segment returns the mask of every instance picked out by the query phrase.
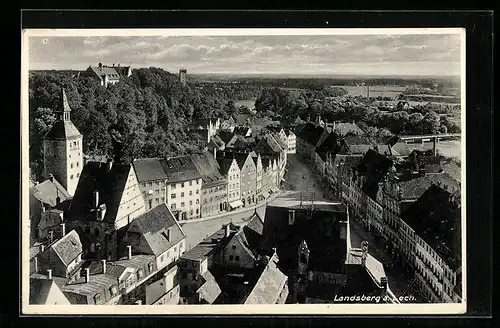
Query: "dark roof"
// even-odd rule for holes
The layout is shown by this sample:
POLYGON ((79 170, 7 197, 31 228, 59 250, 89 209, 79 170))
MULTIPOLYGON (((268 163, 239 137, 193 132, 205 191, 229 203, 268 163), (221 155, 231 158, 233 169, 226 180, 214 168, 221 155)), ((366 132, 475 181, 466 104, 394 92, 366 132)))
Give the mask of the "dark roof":
POLYGON ((64 187, 54 178, 52 181, 48 179, 30 188, 30 192, 36 199, 45 204, 47 204, 53 207, 57 205, 57 197, 59 197, 61 202, 65 201, 71 198, 71 197, 64 187))
POLYGON ((181 259, 196 260, 202 260, 212 254, 217 250, 223 248, 228 241, 233 237, 234 233, 238 231, 240 228, 230 223, 230 234, 229 238, 225 237, 225 225, 220 229, 210 236, 206 238, 197 245, 191 249, 187 251, 180 257, 181 259))
POLYGON ((287 276, 278 268, 278 257, 274 254, 269 260, 265 268, 263 268, 262 272, 255 285, 248 296, 247 296, 243 304, 275 304, 279 297, 287 281, 287 276))
POLYGON ((64 265, 67 266, 76 258, 83 252, 83 247, 81 242, 79 236, 75 230, 72 230, 64 236, 59 239, 49 246, 50 249, 51 247, 61 260, 64 265))
POLYGON ((459 182, 461 181, 461 166, 456 162, 452 159, 449 158, 442 160, 441 165, 442 169, 447 173, 453 178, 459 182))
POLYGON ((217 158, 217 162, 219 166, 220 170, 220 171, 223 175, 227 175, 234 159, 232 158, 217 158))
POLYGON ((69 210, 69 218, 84 218, 90 220, 95 220, 96 218, 94 207, 94 193, 97 189, 99 193, 99 205, 106 204, 106 213, 104 219, 105 222, 114 223, 122 197, 123 192, 130 172, 131 164, 124 164, 114 163, 108 172, 106 163, 88 162, 83 169, 71 204, 69 210))
POLYGON ((454 270, 461 266, 461 208, 454 199, 452 193, 434 184, 425 191, 418 200, 413 203, 402 215, 402 218, 415 232, 422 239, 439 254, 442 259, 454 270))
POLYGON ((372 199, 376 199, 376 195, 378 188, 378 184, 382 179, 389 171, 389 170, 393 165, 393 161, 371 149, 366 152, 366 153, 361 160, 355 169, 358 173, 360 175, 365 177, 365 180, 362 186, 362 190, 372 199))
POLYGON ((309 144, 315 147, 323 134, 324 130, 324 128, 316 125, 310 122, 309 122, 305 124, 305 126, 297 133, 297 137, 303 140, 309 144))
POLYGON ((55 140, 62 140, 74 138, 81 137, 82 135, 70 120, 57 120, 50 129, 44 137, 44 139, 55 140))
POLYGON ((459 182, 446 173, 438 173, 434 174, 426 174, 423 176, 417 176, 408 180, 405 180, 398 182, 401 193, 401 199, 416 199, 420 197, 428 188, 435 184, 441 185, 445 188, 451 191, 459 189, 460 187, 459 182))
POLYGON ((203 154, 194 154, 190 155, 193 163, 198 171, 204 182, 209 182, 223 179, 223 178, 219 171, 219 164, 211 152, 207 152, 203 154))
POLYGON ((126 77, 128 75, 128 71, 130 68, 130 66, 115 66, 114 68, 117 73, 121 76, 126 77))
POLYGON ((345 205, 326 201, 317 201, 312 207, 310 202, 302 202, 302 207, 296 197, 286 197, 283 201, 278 201, 281 197, 267 204, 265 218, 271 218, 264 220, 262 243, 262 249, 269 253, 273 247, 277 247, 277 253, 280 260, 280 265, 287 273, 297 268, 298 246, 305 240, 310 251, 309 270, 325 272, 339 272, 343 266, 346 256, 346 240, 340 239, 340 221, 347 221, 347 214, 345 205), (289 209, 295 210, 295 219, 293 225, 289 225, 289 209))
POLYGON ((102 78, 106 75, 107 75, 109 79, 114 80, 115 80, 119 79, 120 75, 119 74, 115 69, 117 67, 102 66, 102 68, 101 68, 98 66, 90 66, 90 67, 98 76, 102 78))
POLYGON ((238 126, 234 128, 233 134, 238 135, 242 135, 244 136, 249 132, 250 128, 248 127, 238 126))
POLYGON ((250 149, 254 142, 255 141, 251 138, 244 137, 243 135, 234 135, 229 142, 226 143, 226 148, 243 149, 241 150, 250 149))
POLYGON ((168 178, 161 164, 160 159, 156 158, 145 158, 143 159, 135 159, 132 163, 139 182, 144 182, 158 180, 165 180, 168 178))
POLYGON ((211 149, 212 148, 222 148, 225 146, 225 142, 221 139, 219 135, 216 135, 212 136, 210 141, 207 146, 208 147, 211 149))
POLYGON ((166 172, 168 178, 168 182, 175 182, 186 181, 201 178, 201 176, 197 170, 190 156, 186 155, 167 159, 162 159, 161 163, 165 172, 166 172))
POLYGON ((326 155, 329 153, 336 154, 340 150, 340 146, 337 142, 337 135, 333 133, 330 133, 317 148, 316 151, 322 160, 325 161, 326 159, 326 155))
POLYGON ((263 221, 257 213, 254 213, 249 221, 243 226, 242 230, 245 236, 246 241, 248 246, 251 250, 255 251, 259 250, 262 241, 263 225, 263 221))
POLYGON ((172 247, 180 241, 185 238, 185 235, 165 203, 163 203, 144 213, 131 222, 129 229, 129 232, 133 232, 141 234, 143 236, 152 252, 155 256, 159 256, 172 247), (167 239, 166 230, 169 230, 169 239, 167 239))
POLYGON ((262 138, 261 138, 255 147, 256 151, 266 155, 271 154, 280 154, 283 149, 278 142, 274 137, 268 134, 267 134, 262 138))
POLYGON ((243 166, 249 157, 251 158, 250 154, 245 154, 247 153, 242 154, 238 153, 236 153, 235 152, 234 157, 240 169, 240 171, 243 167, 243 166))
POLYGON ((221 130, 220 129, 217 134, 224 143, 226 144, 232 139, 235 134, 229 131, 221 130))

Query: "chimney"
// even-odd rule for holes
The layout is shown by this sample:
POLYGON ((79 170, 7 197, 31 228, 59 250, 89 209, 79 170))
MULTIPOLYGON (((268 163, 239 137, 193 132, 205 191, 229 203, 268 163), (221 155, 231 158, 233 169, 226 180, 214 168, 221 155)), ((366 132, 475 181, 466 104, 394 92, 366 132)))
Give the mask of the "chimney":
POLYGON ((47 272, 47 276, 49 280, 52 280, 52 269, 48 269, 47 272))
POLYGON ((273 252, 273 256, 275 256, 277 251, 276 247, 274 247, 272 248, 273 252))
POLYGON ((61 228, 61 237, 65 236, 66 232, 65 225, 65 223, 62 223, 60 224, 61 228))
POLYGON ((44 252, 45 248, 45 245, 41 244, 40 247, 40 253, 44 252))
POLYGON ((49 244, 52 243, 54 238, 53 234, 53 230, 49 230, 48 235, 49 240, 49 244))
POLYGON ((112 66, 115 67, 115 63, 113 63, 112 66))
POLYGON ((90 268, 85 268, 85 283, 88 283, 90 278, 90 268))
POLYGON ((61 199, 58 195, 56 198, 56 205, 59 205, 61 201, 61 199))
POLYGON ((94 192, 94 209, 98 209, 99 205, 99 192, 100 191, 96 190, 94 192))
POLYGON ((106 163, 107 167, 106 165, 107 172, 110 172, 112 168, 113 162, 111 158, 108 158, 106 163))
POLYGON ((214 147, 213 152, 214 159, 216 159, 217 148, 214 147))
POLYGON ((48 181, 49 179, 52 183, 54 181, 54 177, 52 173, 48 175, 48 181))
POLYGON ((107 273, 106 272, 107 266, 106 266, 107 264, 106 259, 102 259, 101 262, 102 262, 103 270, 103 274, 107 273))
POLYGON ((229 237, 229 236, 231 232, 230 225, 229 223, 225 225, 225 237, 229 237))
POLYGON ((99 63, 98 65, 99 69, 102 69, 103 66, 102 63, 99 63))
POLYGON ((34 272, 37 273, 38 273, 38 258, 36 255, 34 258, 34 272))
POLYGON ((130 259, 132 258, 132 247, 133 246, 129 245, 127 247, 127 258, 130 259))

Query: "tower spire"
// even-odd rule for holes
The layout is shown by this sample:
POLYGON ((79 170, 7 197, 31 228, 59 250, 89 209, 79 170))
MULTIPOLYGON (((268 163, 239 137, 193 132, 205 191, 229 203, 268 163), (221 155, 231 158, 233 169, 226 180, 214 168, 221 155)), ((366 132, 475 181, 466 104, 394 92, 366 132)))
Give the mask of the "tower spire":
POLYGON ((58 111, 61 116, 61 120, 66 121, 70 121, 70 115, 71 109, 66 95, 65 90, 63 86, 61 86, 62 95, 60 104, 59 105, 58 111))

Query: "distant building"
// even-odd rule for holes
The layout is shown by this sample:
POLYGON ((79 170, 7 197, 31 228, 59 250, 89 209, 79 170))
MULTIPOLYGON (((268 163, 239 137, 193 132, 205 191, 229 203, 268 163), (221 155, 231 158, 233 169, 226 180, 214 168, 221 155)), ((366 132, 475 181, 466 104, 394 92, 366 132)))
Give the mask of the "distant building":
POLYGON ((131 77, 131 70, 130 66, 120 66, 120 64, 111 66, 106 66, 100 63, 96 66, 89 66, 86 71, 86 74, 91 77, 96 79, 101 85, 106 87, 111 84, 114 84, 120 81, 120 78, 125 77, 131 77))
POLYGON ((295 154, 296 152, 296 136, 294 132, 290 129, 286 128, 288 129, 283 130, 285 131, 287 146, 287 153, 290 154, 295 154))
POLYGON ((184 87, 187 83, 187 69, 184 69, 182 67, 179 71, 179 81, 184 87))
POLYGON ((124 228, 140 215, 147 210, 139 186, 133 165, 116 163, 110 160, 106 163, 88 162, 83 169, 81 177, 66 218, 67 225, 70 230, 79 227, 84 233, 89 242, 89 258, 114 260, 117 255, 117 249, 124 228))
POLYGON ((307 122, 302 129, 296 133, 297 138, 296 141, 296 153, 303 159, 307 161, 314 161, 315 157, 315 153, 316 147, 322 136, 325 129, 310 122, 307 122))
POLYGON ((47 178, 52 174, 57 181, 67 190, 71 197, 75 192, 83 166, 83 136, 73 124, 70 117, 71 109, 64 89, 62 89, 61 101, 55 111, 57 118, 54 124, 49 131, 44 137, 43 143, 44 165, 44 176, 47 178))
POLYGON ((233 134, 238 135, 245 137, 251 137, 252 135, 252 130, 250 127, 244 126, 236 126, 234 130, 232 132, 233 134))
POLYGON ((233 133, 236 126, 236 122, 231 116, 229 119, 222 121, 221 126, 220 128, 223 130, 227 130, 233 133))

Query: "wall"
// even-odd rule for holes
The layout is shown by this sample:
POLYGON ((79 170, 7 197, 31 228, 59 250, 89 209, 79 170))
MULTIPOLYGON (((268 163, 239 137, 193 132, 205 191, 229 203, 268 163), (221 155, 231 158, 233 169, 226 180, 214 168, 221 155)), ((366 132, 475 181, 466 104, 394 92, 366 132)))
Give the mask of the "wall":
POLYGON ((156 258, 156 261, 158 270, 160 270, 166 267, 172 263, 173 262, 177 261, 180 257, 185 251, 185 238, 182 239, 182 240, 177 243, 172 247, 156 258))
POLYGON ((241 238, 237 235, 243 232, 238 232, 240 233, 234 235, 230 242, 224 247, 224 263, 225 265, 251 269, 255 267, 255 263, 253 255, 241 244, 241 238))
POLYGON ((241 195, 241 185, 240 170, 236 162, 237 161, 233 161, 228 173, 228 202, 232 202, 240 199, 241 195))
POLYGON ((241 170, 241 199, 245 207, 254 204, 255 202, 256 178, 256 168, 255 164, 252 159, 248 156, 241 170))
POLYGON ((125 185, 116 218, 115 223, 115 229, 117 230, 125 226, 134 219, 146 211, 146 206, 136 177, 135 170, 131 164, 128 178, 125 185))
POLYGON ((49 238, 48 234, 49 230, 54 231, 54 237, 60 236, 60 232, 61 228, 60 224, 63 222, 63 213, 54 213, 49 210, 42 213, 40 221, 38 225, 38 240, 43 240, 49 238))
POLYGON ((165 203, 166 195, 166 189, 164 180, 154 180, 156 181, 151 181, 140 183, 139 184, 145 203, 147 211, 148 210, 162 203, 165 203))
POLYGON ((180 211, 184 214, 184 218, 181 213, 180 220, 188 220, 192 218, 198 218, 201 216, 200 207, 200 200, 201 196, 200 194, 202 182, 201 178, 185 181, 172 183, 167 181, 166 190, 166 201, 169 205, 172 211, 180 211), (173 194, 175 194, 175 198, 171 198, 173 194))
POLYGON ((227 193, 228 187, 226 183, 222 184, 219 184, 212 187, 202 188, 201 193, 201 216, 205 217, 217 214, 225 211, 228 209, 227 200, 228 197, 227 193))

